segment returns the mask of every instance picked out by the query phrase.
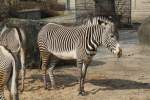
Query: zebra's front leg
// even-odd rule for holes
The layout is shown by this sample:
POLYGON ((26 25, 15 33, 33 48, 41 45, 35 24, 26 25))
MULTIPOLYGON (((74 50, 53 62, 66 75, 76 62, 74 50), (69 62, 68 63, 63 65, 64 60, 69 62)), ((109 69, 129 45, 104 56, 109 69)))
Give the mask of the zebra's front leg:
POLYGON ((80 83, 79 88, 79 95, 83 95, 82 96, 86 95, 86 93, 84 89, 84 85, 85 79, 87 68, 88 67, 87 64, 86 64, 81 60, 77 60, 77 67, 80 68, 80 74, 79 85, 80 83))
POLYGON ((25 53, 22 47, 20 51, 20 55, 21 67, 21 93, 24 89, 24 85, 25 71, 25 53))
POLYGON ((87 70, 87 66, 88 67, 84 62, 83 64, 80 70, 81 70, 80 82, 80 86, 79 95, 83 95, 82 96, 86 95, 86 93, 84 89, 85 78, 87 70))

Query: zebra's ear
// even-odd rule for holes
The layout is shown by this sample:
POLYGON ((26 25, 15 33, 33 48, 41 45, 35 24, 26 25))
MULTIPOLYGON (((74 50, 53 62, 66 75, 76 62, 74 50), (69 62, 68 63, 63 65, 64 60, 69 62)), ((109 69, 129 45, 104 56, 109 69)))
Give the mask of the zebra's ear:
POLYGON ((108 16, 108 19, 111 20, 113 19, 112 16, 108 16))
POLYGON ((111 16, 109 16, 108 19, 109 20, 112 22, 114 22, 114 18, 111 16))
POLYGON ((99 20, 98 19, 98 24, 101 25, 104 23, 103 21, 99 20))

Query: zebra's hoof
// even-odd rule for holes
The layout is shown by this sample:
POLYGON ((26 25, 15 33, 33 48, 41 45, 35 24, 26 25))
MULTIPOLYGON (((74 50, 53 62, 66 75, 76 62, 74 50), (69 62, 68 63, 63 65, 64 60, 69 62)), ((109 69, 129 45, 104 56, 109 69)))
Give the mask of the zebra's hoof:
POLYGON ((87 94, 88 93, 84 91, 80 91, 78 95, 81 96, 86 96, 87 94))
POLYGON ((50 90, 54 90, 59 89, 55 86, 50 88, 52 89, 50 90))
POLYGON ((45 83, 44 85, 44 89, 47 90, 49 89, 49 83, 45 83))

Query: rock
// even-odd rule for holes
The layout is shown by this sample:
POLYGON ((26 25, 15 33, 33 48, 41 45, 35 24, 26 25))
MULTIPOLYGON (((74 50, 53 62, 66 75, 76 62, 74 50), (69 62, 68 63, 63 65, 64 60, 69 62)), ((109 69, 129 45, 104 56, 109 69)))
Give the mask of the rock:
POLYGON ((138 33, 139 40, 141 44, 145 45, 149 45, 150 47, 150 17, 149 17, 145 19, 139 28, 138 33))

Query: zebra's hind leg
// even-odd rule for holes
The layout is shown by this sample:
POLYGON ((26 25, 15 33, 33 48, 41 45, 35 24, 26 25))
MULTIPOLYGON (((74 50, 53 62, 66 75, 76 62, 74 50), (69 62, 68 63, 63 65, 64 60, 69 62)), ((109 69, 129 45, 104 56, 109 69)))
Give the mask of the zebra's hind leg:
POLYGON ((53 71, 55 66, 51 66, 49 69, 49 75, 51 83, 51 88, 54 89, 56 88, 56 84, 55 83, 53 71))
MULTIPOLYGON (((7 83, 7 88, 9 92, 9 99, 8 100, 18 100, 19 99, 18 94, 15 94, 13 97, 12 93, 13 94, 11 90, 12 87, 11 86, 12 78, 10 78, 7 83), (14 98, 15 99, 13 99, 13 98, 14 98)), ((1 99, 0 98, 0 100, 1 100, 1 99)))
MULTIPOLYGON (((5 100, 4 93, 4 86, 3 81, 3 77, 0 72, 1 77, 0 78, 0 100, 5 100)), ((0 69, 0 71, 1 71, 1 70, 0 69)))
POLYGON ((44 83, 44 88, 47 89, 47 85, 46 74, 47 68, 49 57, 50 53, 49 55, 49 52, 41 52, 42 66, 41 65, 42 70, 42 74, 44 83))
MULTIPOLYGON (((10 79, 12 78, 10 78, 7 83, 6 85, 9 92, 9 100, 11 100, 11 93, 10 90, 11 92, 10 88, 11 80, 10 79)), ((1 99, 0 98, 0 100, 1 100, 1 99)))
POLYGON ((25 71, 25 51, 22 47, 20 51, 20 55, 21 69, 21 91, 22 93, 24 89, 24 85, 25 71))
MULTIPOLYGON (((12 72, 11 74, 12 70, 13 69, 8 69, 8 72, 11 72, 9 73, 8 74, 8 77, 5 78, 7 78, 6 81, 7 79, 6 86, 9 92, 9 100, 11 100, 11 87, 12 77, 11 79, 12 72)), ((1 99, 0 98, 0 100, 1 100, 1 99)))
POLYGON ((51 87, 52 89, 56 89, 56 87, 54 75, 53 71, 57 63, 58 59, 54 56, 51 55, 50 64, 49 72, 49 76, 51 83, 51 87))

